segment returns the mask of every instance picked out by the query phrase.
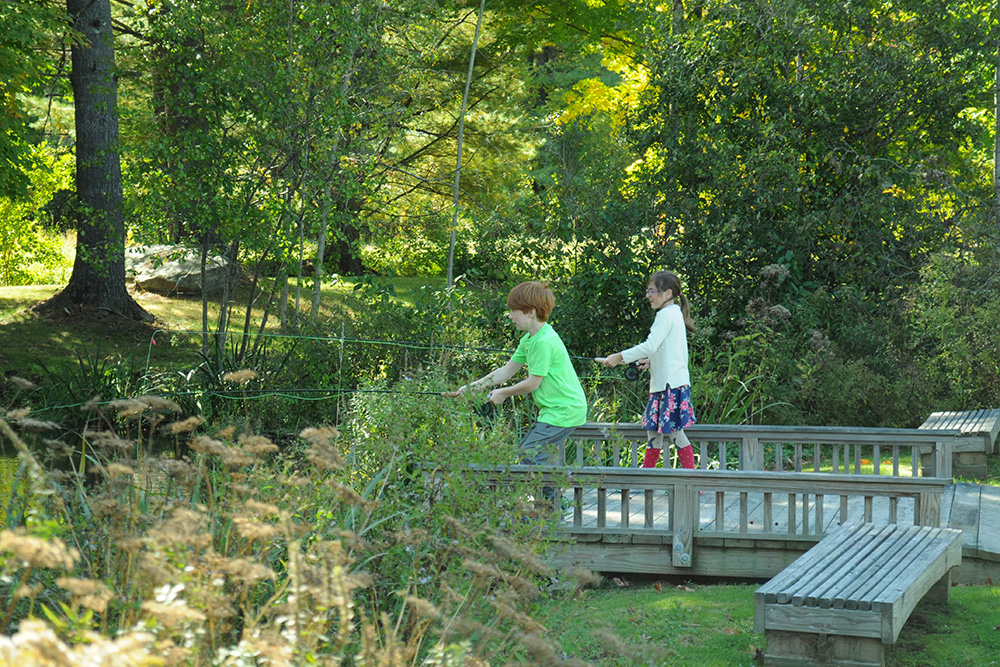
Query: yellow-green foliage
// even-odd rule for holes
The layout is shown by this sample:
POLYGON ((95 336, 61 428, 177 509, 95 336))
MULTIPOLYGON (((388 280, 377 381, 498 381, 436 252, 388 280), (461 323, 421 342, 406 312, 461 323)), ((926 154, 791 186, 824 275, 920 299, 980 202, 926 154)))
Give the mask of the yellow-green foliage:
POLYGON ((0 196, 0 285, 20 285, 52 281, 46 279, 53 268, 60 264, 62 260, 60 237, 40 224, 44 208, 58 191, 71 187, 73 168, 73 157, 68 154, 58 154, 43 143, 31 150, 34 166, 29 175, 31 184, 29 198, 21 200, 0 196))

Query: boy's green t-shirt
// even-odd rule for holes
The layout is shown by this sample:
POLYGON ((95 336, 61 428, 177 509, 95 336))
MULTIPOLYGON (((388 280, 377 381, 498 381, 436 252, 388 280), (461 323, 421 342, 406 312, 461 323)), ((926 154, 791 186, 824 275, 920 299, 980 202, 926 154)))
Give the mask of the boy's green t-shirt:
POLYGON ((549 324, 545 323, 539 331, 532 336, 526 333, 521 339, 511 361, 526 364, 529 375, 543 376, 543 380, 531 397, 539 408, 538 421, 560 427, 575 427, 587 422, 587 404, 584 392, 565 346, 559 336, 549 324))

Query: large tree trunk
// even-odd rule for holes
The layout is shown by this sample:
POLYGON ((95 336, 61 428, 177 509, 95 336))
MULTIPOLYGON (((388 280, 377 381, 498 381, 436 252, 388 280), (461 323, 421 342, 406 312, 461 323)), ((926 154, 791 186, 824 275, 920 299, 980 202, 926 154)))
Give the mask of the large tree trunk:
POLYGON ((87 41, 72 46, 72 64, 71 81, 74 93, 76 137, 76 185, 79 202, 77 254, 69 285, 49 303, 64 308, 74 307, 103 309, 132 319, 147 320, 152 318, 132 298, 126 288, 124 261, 125 240, 121 169, 118 148, 117 86, 114 59, 110 0, 67 0, 67 8, 74 21, 74 26, 87 41))

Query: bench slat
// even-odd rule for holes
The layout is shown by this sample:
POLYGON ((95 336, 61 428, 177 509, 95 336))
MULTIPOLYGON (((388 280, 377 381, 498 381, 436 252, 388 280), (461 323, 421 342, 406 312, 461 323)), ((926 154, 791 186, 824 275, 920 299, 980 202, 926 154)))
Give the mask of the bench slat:
MULTIPOLYGON (((849 539, 843 542, 834 544, 828 541, 821 549, 822 541, 810 549, 777 575, 759 588, 758 592, 765 596, 767 602, 789 602, 791 598, 790 594, 782 594, 780 601, 777 596, 780 591, 791 588, 805 576, 810 568, 828 556, 829 549, 834 549, 834 554, 846 551, 850 548, 849 539)), ((862 524, 850 532, 864 534, 873 531, 875 527, 870 524, 862 524)), ((848 528, 842 527, 838 530, 849 530, 848 528)))
POLYGON ((891 526, 887 526, 871 534, 871 540, 847 539, 841 540, 848 543, 848 548, 835 559, 829 559, 821 569, 813 568, 806 583, 807 592, 793 595, 793 604, 804 604, 810 607, 814 606, 829 607, 831 598, 837 590, 852 581, 859 562, 863 563, 877 557, 878 553, 884 550, 883 544, 893 536, 894 531, 891 526))
MULTIPOLYGON (((898 551, 900 540, 894 526, 890 525, 879 532, 876 540, 862 549, 855 545, 848 553, 836 572, 826 573, 822 577, 818 577, 817 591, 805 601, 811 606, 817 606, 825 608, 832 606, 838 597, 848 598, 846 591, 855 588, 863 589, 871 578, 877 576, 884 563, 898 551)), ((920 527, 913 527, 906 530, 906 535, 919 533, 920 527)), ((867 610, 863 605, 846 607, 867 610)))
POLYGON ((842 592, 843 607, 849 609, 857 608, 867 610, 880 611, 878 604, 874 599, 876 592, 884 588, 887 582, 910 576, 908 569, 918 556, 927 546, 927 540, 931 539, 933 528, 925 527, 909 532, 893 543, 891 547, 883 552, 872 566, 863 570, 866 576, 857 580, 842 592))
POLYGON ((914 542, 919 543, 920 538, 928 533, 920 527, 912 527, 905 532, 903 537, 891 541, 888 547, 882 549, 865 563, 836 591, 828 599, 832 607, 836 608, 869 610, 871 605, 864 603, 866 592, 876 585, 879 580, 893 576, 893 560, 903 550, 908 548, 914 542))

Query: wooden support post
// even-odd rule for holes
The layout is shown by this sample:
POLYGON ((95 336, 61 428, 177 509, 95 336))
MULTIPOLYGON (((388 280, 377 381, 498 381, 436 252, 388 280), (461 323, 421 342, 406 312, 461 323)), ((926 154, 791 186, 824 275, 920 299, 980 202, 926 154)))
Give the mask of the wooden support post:
POLYGON ((753 436, 749 436, 743 439, 742 446, 742 463, 745 471, 764 471, 764 456, 763 447, 758 437, 753 436))
POLYGON ((689 484, 676 484, 673 491, 671 520, 673 531, 673 540, 672 563, 674 567, 691 567, 693 563, 693 539, 694 529, 698 521, 698 515, 697 492, 695 487, 689 484))

